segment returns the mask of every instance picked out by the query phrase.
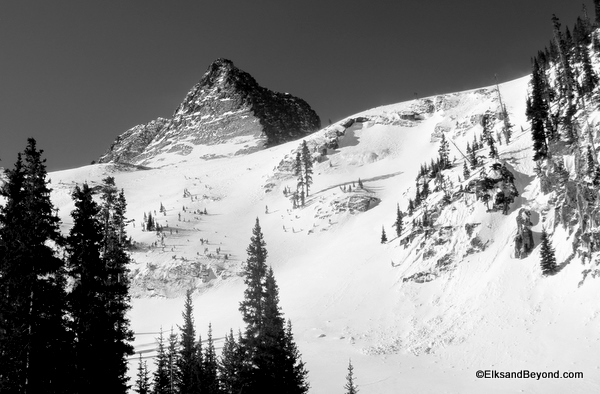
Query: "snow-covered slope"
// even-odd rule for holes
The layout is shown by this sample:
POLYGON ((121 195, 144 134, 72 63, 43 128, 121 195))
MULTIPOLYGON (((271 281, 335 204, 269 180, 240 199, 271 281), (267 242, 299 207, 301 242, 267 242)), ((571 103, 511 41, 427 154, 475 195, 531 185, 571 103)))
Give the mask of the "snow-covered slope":
MULTIPOLYGON (((500 110, 495 87, 438 96, 373 109, 355 115, 305 138, 315 156, 314 181, 305 208, 294 209, 282 192, 296 183, 289 169, 300 140, 245 155, 223 157, 210 146, 198 145, 186 157, 164 155, 159 167, 140 168, 108 163, 51 173, 54 203, 59 207, 65 232, 69 227, 70 193, 76 182, 98 183, 105 176, 115 176, 117 186, 124 188, 128 203, 128 217, 134 220, 127 229, 138 245, 133 254, 134 296, 131 322, 136 334, 135 350, 152 357, 157 332, 181 324, 182 296, 186 288, 193 287, 197 328, 204 336, 210 321, 219 347, 226 331, 244 327, 237 307, 244 290, 240 270, 256 216, 260 219, 271 263, 279 285, 283 312, 293 322, 296 341, 307 365, 312 393, 343 392, 348 361, 351 357, 360 393, 414 393, 595 392, 600 389, 600 371, 596 359, 600 349, 600 291, 595 278, 583 274, 594 263, 571 260, 557 276, 542 277, 539 264, 539 246, 527 259, 512 259, 516 220, 520 208, 531 208, 536 247, 549 206, 548 197, 541 195, 533 170, 531 140, 524 114, 528 77, 499 86, 514 127, 513 142, 499 147, 501 161, 513 172, 519 195, 506 214, 490 212, 472 195, 460 195, 439 211, 432 236, 418 235, 407 245, 402 242, 411 232, 410 218, 406 219, 407 229, 399 239, 392 235, 397 203, 405 212, 420 166, 437 156, 441 133, 462 150, 483 129, 479 122, 486 112, 494 114, 500 110), (584 372, 584 379, 477 379, 476 370, 584 372), (158 223, 168 228, 164 240, 140 229, 144 213, 156 211, 158 223), (388 234, 388 243, 379 243, 382 225, 388 234), (475 236, 483 246, 467 253, 475 236), (427 281, 410 280, 418 273, 428 274, 427 281), (356 188, 359 177, 365 189, 356 188), (167 213, 158 211, 162 202, 167 213)), ((571 254, 570 234, 558 227, 552 238, 560 264, 571 254)), ((444 172, 457 189, 463 182, 461 153, 450 144, 454 167, 444 172)), ((439 191, 429 196, 432 204, 441 198, 439 191)), ((227 142, 218 148, 229 150, 227 142)))

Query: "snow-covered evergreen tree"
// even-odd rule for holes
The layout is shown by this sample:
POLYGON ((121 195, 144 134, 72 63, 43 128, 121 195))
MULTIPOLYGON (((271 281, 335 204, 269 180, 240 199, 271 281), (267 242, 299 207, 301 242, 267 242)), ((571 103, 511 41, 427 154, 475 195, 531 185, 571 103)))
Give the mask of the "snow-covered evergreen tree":
POLYGON ((541 235, 541 241, 540 262, 543 275, 551 275, 557 272, 558 268, 555 256, 555 252, 552 246, 548 235, 544 228, 541 235))
POLYGON ((358 392, 358 388, 354 382, 353 366, 351 362, 351 360, 349 360, 348 371, 348 373, 346 377, 346 383, 344 387, 346 391, 345 390, 345 394, 357 394, 358 392))

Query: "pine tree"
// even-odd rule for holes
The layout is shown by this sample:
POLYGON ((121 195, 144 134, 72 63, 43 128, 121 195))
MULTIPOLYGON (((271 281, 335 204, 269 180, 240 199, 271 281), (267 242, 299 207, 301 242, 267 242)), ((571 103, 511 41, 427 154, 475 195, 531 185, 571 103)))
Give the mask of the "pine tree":
POLYGON ((450 150, 449 148, 449 144, 445 137, 444 133, 442 133, 440 144, 438 151, 439 155, 440 167, 441 169, 445 169, 449 168, 450 164, 449 157, 450 150))
POLYGON ((6 198, 0 209, 0 392, 13 393, 60 393, 70 391, 72 338, 67 329, 66 315, 67 309, 65 285, 65 264, 51 244, 62 246, 65 242, 59 232, 59 221, 50 198, 45 161, 41 157, 43 151, 37 149, 35 140, 31 137, 23 154, 19 154, 13 170, 6 170, 7 182, 0 188, 0 196, 6 198))
POLYGON ((212 337, 212 327, 209 323, 207 344, 204 352, 202 382, 202 394, 216 394, 221 393, 218 376, 218 364, 215 351, 214 344, 212 337))
POLYGON ((134 391, 139 394, 149 394, 151 391, 149 374, 146 361, 142 361, 142 356, 140 352, 138 368, 138 372, 136 378, 135 386, 134 391))
POLYGON ((401 210, 400 212, 399 204, 397 204, 397 212, 395 224, 396 229, 396 233, 399 238, 403 229, 403 216, 401 210))
POLYGON ((588 51, 587 46, 581 46, 581 52, 583 73, 582 88, 584 94, 591 94, 598 84, 599 80, 598 76, 594 70, 592 64, 588 51))
POLYGON ((306 197, 310 196, 309 195, 309 189, 313 182, 312 179, 313 170, 312 169, 313 165, 312 160, 312 156, 310 153, 309 149, 305 140, 303 140, 301 149, 302 155, 302 162, 303 170, 304 182, 306 189, 306 197))
POLYGON ((149 231, 154 231, 155 229, 154 219, 151 212, 149 212, 148 215, 146 226, 146 230, 149 231))
POLYGON ((348 373, 346 377, 346 384, 344 387, 346 390, 345 394, 356 394, 358 393, 358 389, 354 382, 353 367, 353 366, 350 359, 348 367, 348 373))
POLYGON ((387 238, 384 227, 382 226, 381 243, 383 244, 387 242, 387 238))
POLYGON ((229 394, 238 394, 242 389, 242 384, 240 377, 244 362, 243 357, 243 353, 239 342, 236 342, 231 329, 229 334, 225 336, 225 339, 220 359, 218 365, 219 369, 220 385, 222 392, 229 394))
POLYGON ((466 160, 463 165, 463 175, 465 180, 467 180, 471 175, 470 171, 467 165, 467 164, 466 160))
POLYGON ((197 368, 197 350, 195 342, 195 331, 193 315, 192 293, 189 289, 186 293, 184 308, 182 315, 184 323, 179 328, 180 332, 179 355, 176 362, 176 383, 178 394, 191 394, 195 392, 199 384, 199 379, 197 368))
POLYGON ((283 376, 287 393, 303 394, 309 391, 308 372, 305 368, 305 364, 301 359, 300 353, 293 339, 292 325, 290 320, 288 318, 285 330, 283 348, 285 356, 284 361, 283 376))
POLYGON ((499 158, 498 153, 493 136, 491 130, 491 123, 489 115, 485 114, 483 118, 483 132, 482 136, 488 144, 490 150, 489 155, 490 158, 499 158))
POLYGON ((109 389, 104 385, 110 382, 106 379, 103 364, 106 356, 104 352, 109 349, 104 344, 112 338, 112 327, 107 316, 106 293, 106 284, 109 279, 109 275, 101 256, 103 233, 102 224, 99 219, 100 208, 92 197, 92 191, 85 183, 81 189, 78 185, 72 194, 76 209, 70 214, 73 218, 73 226, 67 239, 68 263, 69 275, 73 283, 72 292, 68 295, 69 307, 71 318, 71 328, 76 338, 74 345, 74 356, 75 372, 73 381, 76 392, 91 392, 97 390, 103 391, 109 389))
POLYGON ((126 207, 123 193, 118 193, 113 177, 107 177, 103 181, 99 219, 103 222, 102 259, 107 271, 107 278, 104 285, 104 295, 103 300, 106 310, 106 317, 111 329, 106 338, 104 367, 105 381, 107 392, 116 393, 126 393, 128 388, 127 366, 127 356, 133 354, 133 347, 130 342, 133 341, 133 332, 129 327, 129 321, 126 315, 131 306, 130 301, 129 287, 130 283, 128 265, 132 262, 126 250, 128 242, 125 232, 125 219, 124 215, 126 207))
POLYGON ((156 369, 153 376, 153 394, 170 394, 170 381, 169 358, 166 352, 162 331, 162 326, 161 331, 158 340, 158 350, 155 363, 156 363, 156 369))
POLYGON ((283 318, 279 305, 278 289, 272 269, 266 269, 266 259, 267 253, 259 223, 257 218, 248 250, 248 258, 245 265, 245 281, 247 288, 244 294, 244 300, 239 304, 243 319, 246 324, 245 336, 240 340, 241 348, 244 355, 244 359, 239 382, 244 388, 244 392, 249 393, 275 392, 286 393, 305 393, 301 389, 301 383, 290 380, 291 375, 287 373, 286 366, 292 365, 297 369, 299 361, 290 362, 290 358, 294 356, 286 353, 286 337, 283 318))
POLYGON ((177 366, 179 357, 178 346, 178 339, 172 328, 168 340, 167 356, 168 362, 167 366, 168 370, 168 380, 169 394, 173 394, 176 393, 177 385, 178 380, 176 375, 177 373, 177 366))
POLYGON ((297 182, 296 189, 298 196, 302 190, 303 193, 305 184, 302 163, 302 159, 301 152, 297 151, 295 160, 293 166, 293 170, 294 174, 297 178, 297 182))
POLYGON ((586 155, 586 175, 591 176, 589 177, 593 176, 593 175, 595 168, 595 162, 591 146, 589 145, 587 146, 586 155))
POLYGON ((469 156, 469 160, 471 167, 472 170, 476 169, 478 164, 478 160, 476 152, 476 149, 472 149, 471 152, 471 154, 469 156))
POLYGON ((543 97, 543 82, 540 73, 543 72, 539 67, 538 61, 534 59, 531 84, 532 88, 531 104, 528 116, 531 122, 531 129, 534 153, 534 160, 537 161, 546 158, 548 154, 548 146, 546 140, 546 134, 544 130, 544 126, 545 122, 548 117, 548 106, 543 97))
POLYGON ((266 246, 258 218, 257 219, 253 230, 250 244, 247 249, 248 257, 244 266, 244 280, 246 287, 244 294, 244 299, 240 304, 240 311, 246 325, 245 338, 249 343, 245 343, 245 347, 254 348, 253 340, 258 336, 262 324, 263 312, 263 299, 264 279, 266 275, 267 268, 266 263, 267 253, 266 246))
POLYGON ((554 249, 552 247, 551 242, 544 228, 541 235, 541 250, 540 254, 541 262, 541 267, 543 275, 551 275, 557 272, 558 268, 556 261, 554 249))

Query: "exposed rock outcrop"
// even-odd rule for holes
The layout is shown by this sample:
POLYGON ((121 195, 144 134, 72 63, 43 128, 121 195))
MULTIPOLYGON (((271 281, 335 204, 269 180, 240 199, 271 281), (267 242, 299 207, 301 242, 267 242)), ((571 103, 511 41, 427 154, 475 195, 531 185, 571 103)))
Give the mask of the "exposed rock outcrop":
POLYGON ((271 146, 302 137, 320 128, 320 121, 317 115, 304 100, 285 93, 277 93, 260 86, 251 75, 235 67, 231 61, 226 59, 217 59, 210 66, 199 82, 190 90, 183 101, 175 111, 171 119, 159 118, 148 123, 136 126, 117 137, 107 152, 100 158, 98 162, 123 162, 143 164, 148 160, 162 153, 177 153, 183 155, 190 154, 194 146, 200 144, 209 145, 223 143, 237 137, 262 137, 266 145, 271 146))

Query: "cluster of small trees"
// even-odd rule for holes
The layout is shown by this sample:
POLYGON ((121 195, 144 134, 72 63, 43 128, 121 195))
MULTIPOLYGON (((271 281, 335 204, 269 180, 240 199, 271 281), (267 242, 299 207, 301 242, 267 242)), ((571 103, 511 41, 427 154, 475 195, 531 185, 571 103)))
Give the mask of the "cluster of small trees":
POLYGON ((7 170, 7 181, 0 190, 0 195, 6 199, 0 210, 0 392, 13 393, 71 393, 94 392, 127 393, 127 355, 134 353, 130 341, 134 337, 125 314, 130 306, 128 269, 129 257, 126 251, 130 242, 125 231, 125 216, 126 203, 123 191, 118 191, 112 177, 104 179, 99 204, 92 197, 92 191, 87 184, 76 186, 72 196, 76 207, 72 213, 73 226, 66 238, 59 231, 59 218, 51 202, 45 165, 34 139, 30 138, 23 154, 19 154, 13 170, 7 170))
POLYGON ((591 95, 598 84, 599 79, 592 66, 591 58, 597 55, 599 49, 596 36, 592 32, 593 27, 585 11, 583 18, 578 18, 572 34, 568 27, 563 32, 558 18, 554 14, 552 19, 553 27, 553 39, 545 50, 539 52, 532 62, 531 93, 527 100, 527 117, 531 124, 531 132, 533 143, 535 161, 548 158, 550 145, 555 142, 563 141, 569 144, 576 143, 580 136, 579 128, 574 119, 578 103, 585 111, 586 103, 592 100, 591 95), (556 73, 556 84, 551 83, 550 72, 556 73))
POLYGON ((152 385, 144 363, 140 362, 135 390, 140 394, 147 393, 162 394, 175 392, 180 394, 195 393, 211 394, 218 393, 304 393, 308 392, 307 372, 293 338, 291 321, 285 321, 279 305, 279 292, 273 272, 266 264, 267 250, 258 218, 247 250, 248 258, 244 266, 246 288, 240 308, 246 328, 235 337, 232 330, 226 335, 221 357, 216 357, 210 325, 207 344, 203 347, 201 339, 196 340, 192 311, 191 292, 187 293, 183 316, 184 324, 180 328, 180 337, 171 334, 167 349, 161 335, 152 385))

